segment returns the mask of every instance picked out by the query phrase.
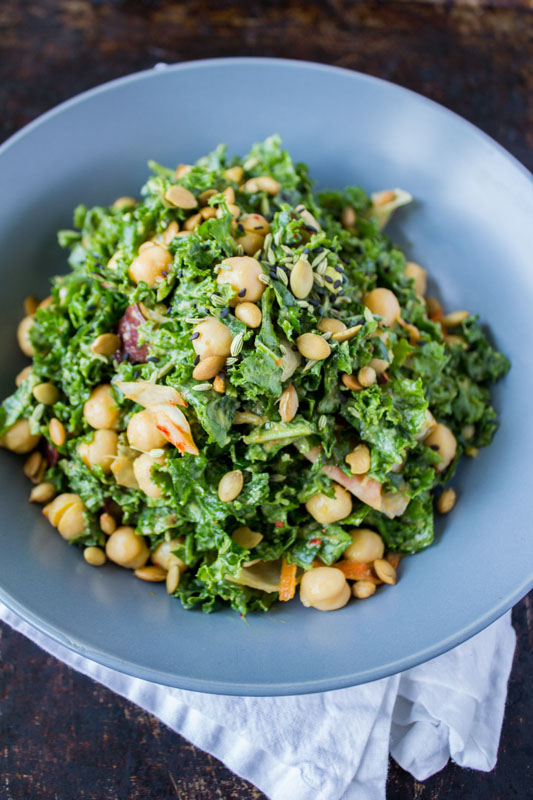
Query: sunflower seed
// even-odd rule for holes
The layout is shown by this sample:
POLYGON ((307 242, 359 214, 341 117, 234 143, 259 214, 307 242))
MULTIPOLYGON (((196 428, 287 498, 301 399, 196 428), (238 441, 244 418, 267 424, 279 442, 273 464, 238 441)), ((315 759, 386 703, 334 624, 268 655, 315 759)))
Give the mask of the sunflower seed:
POLYGON ((325 283, 322 276, 318 273, 314 273, 314 282, 320 287, 324 287, 325 283))
POLYGON ((209 383, 202 383, 194 386, 192 388, 193 391, 206 391, 211 389, 212 385, 209 383))
POLYGON ((231 344, 230 352, 231 356, 235 357, 238 356, 242 349, 244 340, 244 331, 235 336, 231 344))
POLYGON ((227 366, 231 366, 237 362, 239 360, 235 357, 228 357, 225 362, 226 367, 227 366))
POLYGON ((307 301, 303 300, 296 300, 297 304, 302 308, 309 308, 311 307, 309 303, 307 301))
POLYGON ((323 260, 318 266, 316 270, 316 273, 321 276, 323 276, 327 270, 328 268, 328 264, 326 260, 323 260))
POLYGON ((266 217, 270 212, 270 203, 267 197, 266 196, 262 198, 261 203, 261 211, 262 215, 266 217))
POLYGON ((320 415, 318 421, 317 425, 319 430, 323 430, 326 427, 327 423, 327 419, 326 415, 320 415))
POLYGON ((268 275, 264 274, 258 276, 258 280, 266 285, 269 285, 270 283, 270 279, 268 275))
POLYGON ((226 300, 219 295, 215 294, 211 294, 210 299, 213 305, 222 306, 226 306, 226 300))

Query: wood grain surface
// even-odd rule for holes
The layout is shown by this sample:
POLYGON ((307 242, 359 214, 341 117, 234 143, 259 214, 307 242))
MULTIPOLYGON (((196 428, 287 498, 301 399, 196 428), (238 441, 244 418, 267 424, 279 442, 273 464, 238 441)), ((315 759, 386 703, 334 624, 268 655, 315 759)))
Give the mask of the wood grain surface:
MULTIPOLYGON (((228 2, 149 0, 42 0, 38 2, 4 1, 0 8, 0 140, 55 104, 91 86, 162 61, 169 62, 228 55, 269 55, 321 61, 367 72, 400 83, 438 101, 480 126, 532 169, 533 160, 532 0, 434 2, 364 2, 307 0, 228 2)), ((226 770, 217 760, 201 752, 146 713, 48 656, 27 640, 3 626, 0 641, 1 746, 0 798, 52 800, 258 800, 265 796, 226 770)), ((469 771, 451 765, 422 784, 391 763, 388 787, 388 800, 503 800, 532 797, 533 740, 530 731, 533 703, 529 685, 533 671, 533 612, 531 595, 516 607, 513 614, 518 640, 498 763, 492 774, 469 771)))

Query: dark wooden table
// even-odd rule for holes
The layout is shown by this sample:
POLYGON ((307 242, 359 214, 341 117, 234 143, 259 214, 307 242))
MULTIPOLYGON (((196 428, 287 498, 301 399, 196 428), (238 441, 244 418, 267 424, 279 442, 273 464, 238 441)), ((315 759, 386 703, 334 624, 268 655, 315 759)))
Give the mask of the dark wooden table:
MULTIPOLYGON (((321 61, 374 74, 421 92, 460 113, 494 137, 527 166, 533 168, 532 0, 500 0, 484 6, 472 0, 438 4, 400 0, 387 2, 307 1, 231 2, 148 0, 39 0, 0 3, 0 136, 1 140, 60 101, 104 81, 163 62, 231 55, 270 55, 321 61)), ((0 798, 45 800, 167 800, 259 800, 263 795, 144 712, 48 656, 22 637, 3 627, 0 643, 2 705, 0 798)), ((391 762, 388 796, 391 800, 449 800, 504 800, 531 797, 533 696, 528 686, 533 674, 532 637, 532 596, 516 606, 513 616, 518 638, 498 765, 491 774, 465 771, 451 765, 421 785, 391 762)))

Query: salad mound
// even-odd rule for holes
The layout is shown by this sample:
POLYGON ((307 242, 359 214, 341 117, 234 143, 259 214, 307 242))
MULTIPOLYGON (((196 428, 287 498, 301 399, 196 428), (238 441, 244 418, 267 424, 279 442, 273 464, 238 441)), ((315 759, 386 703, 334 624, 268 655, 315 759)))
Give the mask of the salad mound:
POLYGON ((463 310, 445 314, 436 298, 426 297, 426 270, 405 258, 382 231, 393 211, 413 198, 397 188, 368 195, 359 187, 313 192, 306 165, 294 163, 275 136, 254 145, 244 158, 229 158, 223 145, 193 164, 168 169, 154 163, 139 200, 122 196, 109 207, 76 207, 73 230, 59 231, 59 243, 70 250, 70 273, 53 278, 51 296, 41 302, 28 297, 17 340, 33 362, 16 377, 17 389, 0 407, 0 444, 17 453, 30 453, 23 470, 35 484, 30 496, 64 538, 82 548, 87 562, 98 567, 108 559, 148 581, 163 581, 184 606, 210 611, 221 601, 241 613, 267 609, 277 600, 291 600, 298 587, 303 604, 327 611, 371 595, 381 583, 394 584, 399 558, 430 546, 434 535, 434 504, 443 514, 454 506, 455 491, 445 488, 463 453, 473 456, 490 443, 497 425, 488 387, 510 367, 506 358, 489 344, 476 317, 463 310))

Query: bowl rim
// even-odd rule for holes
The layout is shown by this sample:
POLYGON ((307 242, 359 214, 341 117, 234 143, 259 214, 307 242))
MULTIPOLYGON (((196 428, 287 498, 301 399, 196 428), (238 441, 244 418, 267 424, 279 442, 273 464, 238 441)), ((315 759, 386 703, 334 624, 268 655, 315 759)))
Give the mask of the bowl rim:
MULTIPOLYGON (((71 638, 44 618, 38 612, 17 601, 0 586, 0 601, 27 623, 69 650, 104 666, 141 679, 187 690, 219 694, 245 696, 280 696, 312 693, 339 689, 377 680, 402 672, 438 656, 467 640, 502 616, 533 587, 533 574, 497 603, 489 611, 449 637, 412 654, 363 672, 323 679, 281 683, 257 683, 221 682, 200 678, 192 678, 142 666, 71 638)), ((483 144, 495 150, 513 164, 533 189, 533 175, 528 168, 489 135, 455 112, 419 93, 390 81, 354 70, 305 60, 267 57, 226 57, 193 60, 175 64, 158 63, 152 67, 111 80, 84 91, 60 103, 28 123, 13 134, 0 145, 0 159, 22 139, 62 112, 88 99, 118 87, 152 78, 158 73, 180 73, 192 70, 217 68, 221 66, 283 66, 290 69, 302 69, 344 75, 369 84, 393 86, 396 90, 414 97, 417 101, 430 106, 441 115, 451 115, 483 144)))

